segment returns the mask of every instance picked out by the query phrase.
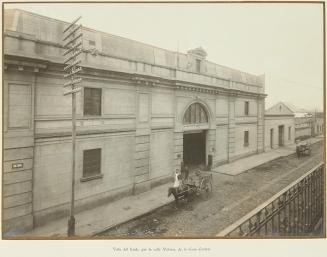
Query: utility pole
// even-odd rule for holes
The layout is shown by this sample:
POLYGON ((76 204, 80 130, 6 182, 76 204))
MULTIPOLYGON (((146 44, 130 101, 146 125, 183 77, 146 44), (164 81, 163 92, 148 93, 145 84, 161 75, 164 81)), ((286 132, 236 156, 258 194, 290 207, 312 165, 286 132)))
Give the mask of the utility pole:
POLYGON ((313 115, 315 115, 313 128, 314 134, 315 137, 317 133, 316 132, 317 118, 317 110, 315 107, 315 114, 313 115))
POLYGON ((76 84, 82 83, 82 78, 77 77, 78 73, 83 69, 77 66, 81 63, 81 59, 78 58, 82 52, 82 32, 81 34, 82 25, 75 24, 82 18, 80 16, 70 24, 68 26, 63 32, 64 49, 68 48, 63 54, 64 56, 68 56, 64 63, 66 66, 64 69, 65 73, 64 78, 68 78, 70 80, 64 84, 64 88, 69 90, 63 94, 72 96, 72 162, 71 193, 70 216, 68 221, 68 225, 67 236, 75 236, 75 220, 74 213, 75 191, 75 171, 76 141, 76 93, 81 91, 81 87, 77 87, 76 84))

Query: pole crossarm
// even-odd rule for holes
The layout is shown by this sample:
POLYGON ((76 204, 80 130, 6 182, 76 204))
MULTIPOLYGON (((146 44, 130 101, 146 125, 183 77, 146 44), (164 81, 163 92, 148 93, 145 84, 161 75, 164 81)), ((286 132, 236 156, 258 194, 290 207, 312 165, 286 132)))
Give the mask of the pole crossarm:
POLYGON ((71 32, 64 37, 63 41, 67 40, 69 37, 70 37, 76 32, 83 27, 82 26, 81 24, 77 26, 76 26, 71 32))
POLYGON ((73 71, 69 73, 64 75, 64 78, 72 77, 73 76, 81 71, 82 71, 82 67, 79 67, 77 68, 73 71))
POLYGON ((72 90, 64 93, 64 95, 74 94, 80 91, 81 91, 82 88, 76 88, 72 90))
POLYGON ((74 79, 64 84, 64 87, 73 86, 74 85, 82 82, 82 78, 76 78, 78 79, 74 79))
POLYGON ((62 32, 65 33, 67 31, 76 23, 83 17, 79 16, 78 18, 73 21, 73 22, 68 25, 68 27, 62 32))
POLYGON ((74 50, 75 50, 79 47, 82 46, 82 42, 80 42, 76 43, 75 45, 73 45, 64 52, 63 56, 65 56, 74 50))
POLYGON ((82 49, 79 49, 78 51, 72 54, 69 58, 64 61, 64 64, 66 64, 73 59, 82 53, 82 49))
POLYGON ((64 68, 64 71, 66 71, 72 68, 73 68, 77 67, 75 66, 81 63, 81 60, 77 60, 75 61, 64 68))
POLYGON ((64 48, 68 47, 69 45, 75 42, 75 41, 83 36, 83 33, 78 34, 76 37, 73 38, 64 45, 64 48))

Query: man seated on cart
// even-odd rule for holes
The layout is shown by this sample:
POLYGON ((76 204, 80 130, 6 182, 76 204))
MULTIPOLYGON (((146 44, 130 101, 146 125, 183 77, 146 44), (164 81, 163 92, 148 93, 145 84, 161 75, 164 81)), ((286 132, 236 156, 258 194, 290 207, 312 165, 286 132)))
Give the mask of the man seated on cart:
POLYGON ((181 191, 182 187, 182 177, 179 171, 177 169, 175 172, 174 178, 174 182, 173 186, 168 189, 168 198, 172 193, 175 196, 181 191))
POLYGON ((182 184, 182 177, 178 170, 176 170, 174 180, 173 188, 177 189, 176 190, 180 189, 180 188, 182 184))

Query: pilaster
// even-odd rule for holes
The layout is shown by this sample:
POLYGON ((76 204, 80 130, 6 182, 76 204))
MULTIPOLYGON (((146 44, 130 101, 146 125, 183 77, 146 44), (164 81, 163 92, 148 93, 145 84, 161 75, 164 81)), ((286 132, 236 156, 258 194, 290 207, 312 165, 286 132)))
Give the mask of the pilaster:
POLYGON ((228 99, 228 162, 234 161, 233 160, 234 155, 235 157, 235 127, 236 129, 235 120, 235 96, 230 95, 228 99))
POLYGON ((265 135, 264 120, 265 104, 265 100, 260 98, 259 98, 257 102, 257 124, 257 153, 261 153, 264 152, 264 141, 265 135))
MULTIPOLYGON (((136 117, 135 150, 134 167, 134 180, 133 193, 136 194, 150 190, 151 186, 150 177, 150 162, 151 128, 151 94, 150 89, 141 85, 137 85, 136 88, 137 100, 137 104, 136 108, 137 112, 136 117)), ((135 83, 140 84, 138 81, 135 83)))

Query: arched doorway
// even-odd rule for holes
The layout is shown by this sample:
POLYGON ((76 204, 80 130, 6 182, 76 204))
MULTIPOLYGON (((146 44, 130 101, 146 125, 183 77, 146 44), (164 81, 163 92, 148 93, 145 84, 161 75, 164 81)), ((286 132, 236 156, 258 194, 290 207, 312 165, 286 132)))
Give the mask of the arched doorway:
POLYGON ((183 163, 191 169, 198 167, 200 165, 206 165, 206 138, 207 132, 209 125, 208 113, 205 108, 201 103, 196 102, 190 105, 187 109, 184 114, 183 121, 184 130, 183 139, 183 163))

